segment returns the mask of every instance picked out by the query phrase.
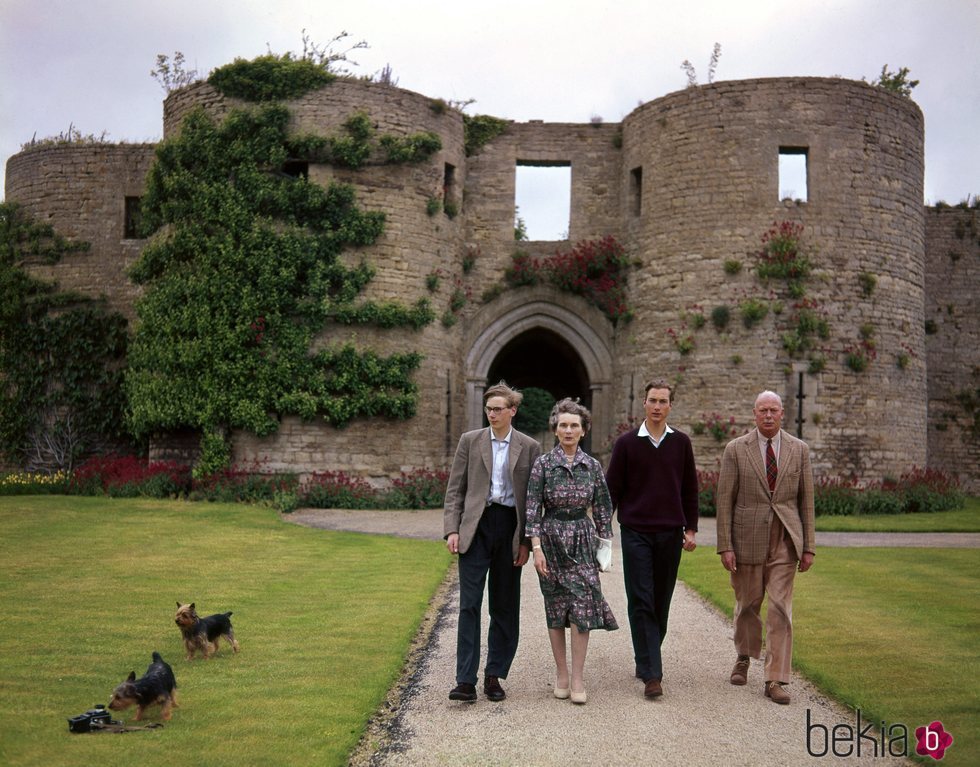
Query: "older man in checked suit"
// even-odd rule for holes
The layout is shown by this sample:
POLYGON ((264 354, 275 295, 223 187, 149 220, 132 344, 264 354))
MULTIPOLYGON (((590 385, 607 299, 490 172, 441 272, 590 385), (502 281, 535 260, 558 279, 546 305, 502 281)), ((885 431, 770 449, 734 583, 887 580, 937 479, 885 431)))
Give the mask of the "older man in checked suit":
POLYGON ((768 595, 764 673, 764 695, 778 704, 789 704, 791 695, 784 689, 790 678, 792 655, 792 599, 795 571, 806 572, 812 565, 815 552, 813 484, 808 445, 780 428, 784 412, 779 395, 766 390, 757 396, 754 408, 756 429, 728 443, 723 455, 717 490, 717 548, 723 566, 729 571, 735 595, 734 638, 737 660, 729 681, 735 685, 746 685, 751 657, 760 658, 763 633, 760 612, 763 601, 768 595))

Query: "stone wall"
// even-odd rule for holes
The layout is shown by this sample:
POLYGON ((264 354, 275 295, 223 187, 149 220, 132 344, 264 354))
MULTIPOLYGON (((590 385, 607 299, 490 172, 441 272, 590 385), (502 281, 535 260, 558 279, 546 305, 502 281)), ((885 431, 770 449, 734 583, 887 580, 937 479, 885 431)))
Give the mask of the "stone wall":
MULTIPOLYGON (((789 221, 804 225, 803 239, 816 267, 804 288, 830 323, 832 337, 822 344, 827 366, 819 374, 804 374, 804 438, 811 444, 818 471, 879 477, 926 461, 925 447, 895 437, 925 423, 925 370, 920 316, 923 299, 923 120, 915 103, 861 83, 833 79, 804 78, 726 82, 682 91, 641 106, 623 121, 623 189, 642 171, 641 201, 623 204, 624 226, 641 262, 630 289, 638 311, 629 342, 619 344, 620 382, 656 373, 681 381, 674 417, 685 428, 714 414, 735 415, 739 433, 753 425, 751 409, 755 394, 768 387, 784 396, 787 429, 794 432, 798 382, 809 363, 789 357, 781 345, 796 303, 777 280, 763 286, 752 270, 764 234, 774 222, 789 221), (778 158, 781 147, 807 150, 808 195, 805 203, 777 199, 778 158), (859 341, 859 327, 871 326, 879 358, 864 373, 855 374, 844 366, 845 349, 859 341), (696 332, 683 313, 710 313, 718 304, 730 307, 732 320, 724 332, 715 332, 710 323, 696 332), (748 297, 769 300, 770 312, 762 323, 749 331, 739 322, 738 305, 748 297), (669 337, 671 332, 694 335, 695 349, 683 357, 669 337), (916 362, 898 372, 892 360, 905 343, 916 352, 916 362), (876 287, 870 299, 862 298, 858 277, 864 271, 876 277, 876 287), (728 259, 742 262, 742 271, 732 277, 723 268, 728 259)), ((710 466, 724 445, 705 435, 695 441, 701 465, 710 466)))
POLYGON ((139 255, 143 241, 125 237, 125 197, 141 197, 146 177, 154 159, 155 146, 150 144, 81 144, 34 147, 8 159, 6 170, 6 192, 8 200, 18 202, 40 222, 51 224, 59 234, 71 240, 82 240, 91 243, 90 251, 68 255, 57 265, 36 267, 33 271, 37 276, 58 281, 64 289, 76 290, 95 297, 106 295, 112 309, 122 312, 131 322, 134 318, 133 303, 140 290, 127 279, 126 272, 139 255))
POLYGON ((977 414, 980 403, 980 317, 977 287, 980 283, 980 210, 955 208, 929 208, 926 212, 926 297, 925 312, 929 418, 928 433, 929 466, 958 473, 970 493, 980 493, 980 418, 977 414))
MULTIPOLYGON (((413 466, 447 466, 460 432, 482 424, 481 396, 491 369, 507 345, 523 338, 553 338, 578 353, 575 366, 594 414, 593 451, 604 460, 617 424, 642 414, 641 386, 661 375, 679 384, 671 422, 687 432, 713 415, 735 418, 738 433, 752 426, 751 401, 765 387, 783 395, 790 432, 802 401, 804 433, 820 473, 873 479, 942 460, 976 479, 977 452, 956 452, 953 437, 965 439, 965 419, 955 394, 977 384, 976 241, 956 234, 961 212, 923 210, 923 118, 914 102, 863 83, 829 78, 782 78, 717 83, 674 93, 639 106, 620 124, 507 123, 505 132, 466 158, 462 116, 424 95, 364 81, 342 80, 288 104, 295 131, 335 136, 353 112, 367 111, 378 134, 438 133, 444 148, 427 162, 409 166, 382 165, 379 157, 357 171, 311 165, 311 181, 351 183, 361 207, 386 213, 386 231, 376 244, 344 254, 350 260, 366 259, 378 270, 364 297, 413 302, 425 296, 441 318, 456 289, 468 296, 463 308, 420 331, 330 327, 317 344, 349 342, 384 354, 418 349, 426 358, 415 378, 421 389, 418 415, 409 422, 358 421, 341 430, 288 417, 270 438, 234 434, 234 459, 302 473, 339 468, 381 480, 413 466), (541 258, 581 240, 613 235, 625 245, 634 263, 629 284, 634 321, 615 325, 583 300, 548 287, 506 289, 501 281, 513 254, 515 168, 522 164, 568 165, 571 169, 570 241, 519 244, 541 258), (820 343, 825 368, 811 373, 809 361, 789 356, 781 344, 794 312, 794 301, 778 281, 764 286, 752 271, 763 235, 775 221, 799 222, 816 269, 806 283, 806 295, 829 322, 832 337, 820 343), (807 201, 778 200, 777 171, 780 148, 807 152, 807 201), (862 330, 871 334, 877 356, 864 373, 846 367, 845 350, 859 343, 862 330), (747 330, 739 320, 739 303, 750 297, 765 300, 771 311, 759 326, 747 330), (732 321, 723 331, 693 325, 693 316, 729 306, 732 321), (451 202, 459 214, 427 213, 432 198, 451 202), (690 333, 695 348, 682 356, 673 339, 690 333), (740 274, 728 274, 723 265, 733 259, 743 264, 740 274), (929 443, 908 438, 924 429, 929 418, 929 443), (925 334, 925 319, 936 322, 936 334, 925 334), (439 276, 436 291, 427 288, 428 275, 439 276), (870 276, 875 283, 869 296, 861 289, 870 276)), ((98 146, 31 150, 8 161, 8 194, 64 234, 92 240, 93 252, 50 269, 66 287, 107 294, 130 315, 136 291, 123 276, 141 244, 120 239, 122 199, 141 193, 153 147, 98 146)), ((173 136, 190 110, 200 105, 216 119, 244 103, 225 98, 204 83, 173 92, 164 104, 164 136, 173 136)), ((700 467, 714 469, 724 444, 707 434, 693 437, 700 467)), ((188 452, 184 437, 155 443, 156 455, 188 452)), ((529 345, 530 354, 565 365, 546 345, 529 345)))

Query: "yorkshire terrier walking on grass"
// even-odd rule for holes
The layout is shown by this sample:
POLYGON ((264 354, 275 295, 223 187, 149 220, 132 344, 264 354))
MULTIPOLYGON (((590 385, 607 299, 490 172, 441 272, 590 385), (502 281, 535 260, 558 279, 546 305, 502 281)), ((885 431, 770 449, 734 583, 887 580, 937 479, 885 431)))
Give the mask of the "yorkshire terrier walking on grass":
POLYGON ((230 618, 232 611, 200 618, 196 612, 195 603, 181 604, 178 600, 175 622, 182 632, 188 660, 193 660, 195 652, 199 650, 206 660, 216 652, 220 637, 224 636, 231 645, 235 653, 239 653, 239 645, 235 638, 230 618))
POLYGON ((135 704, 137 708, 135 720, 141 720, 147 706, 158 704, 162 706, 161 716, 162 720, 170 720, 172 707, 176 706, 176 682, 172 669, 162 658, 158 652, 152 652, 152 662, 146 672, 140 679, 136 679, 135 672, 131 672, 126 680, 116 687, 109 702, 109 709, 116 711, 125 709, 135 704))

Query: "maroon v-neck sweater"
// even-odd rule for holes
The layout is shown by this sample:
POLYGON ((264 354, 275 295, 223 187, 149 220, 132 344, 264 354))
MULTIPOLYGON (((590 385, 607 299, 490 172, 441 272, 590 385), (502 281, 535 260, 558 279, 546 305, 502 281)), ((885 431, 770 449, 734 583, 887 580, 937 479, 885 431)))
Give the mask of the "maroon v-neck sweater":
POLYGON ((605 477, 620 524, 638 532, 658 532, 682 527, 697 532, 699 514, 698 507, 698 480, 692 445, 688 436, 676 429, 665 435, 659 447, 654 447, 648 437, 638 437, 638 428, 617 438, 605 477))

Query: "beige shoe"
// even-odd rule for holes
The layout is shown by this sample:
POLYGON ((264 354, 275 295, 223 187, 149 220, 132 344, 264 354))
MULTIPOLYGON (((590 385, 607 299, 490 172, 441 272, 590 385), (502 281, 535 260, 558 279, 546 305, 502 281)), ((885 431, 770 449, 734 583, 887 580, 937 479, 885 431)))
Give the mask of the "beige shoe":
POLYGON ((739 655, 733 669, 730 678, 731 685, 741 686, 747 684, 747 675, 749 670, 750 664, 749 656, 743 655, 739 655))
POLYGON ((784 683, 775 681, 765 682, 765 689, 764 694, 774 702, 778 704, 785 705, 789 704, 791 700, 789 693, 784 688, 784 683))
POLYGON ((570 698, 572 703, 579 704, 585 704, 587 701, 587 694, 584 690, 580 692, 574 691, 570 691, 570 698))
POLYGON ((570 697, 570 688, 562 688, 555 686, 553 693, 556 699, 564 700, 570 697))

